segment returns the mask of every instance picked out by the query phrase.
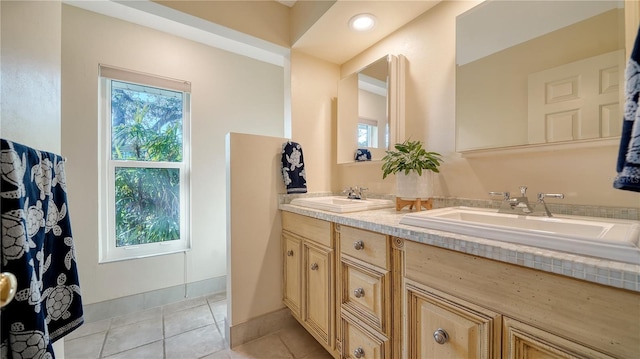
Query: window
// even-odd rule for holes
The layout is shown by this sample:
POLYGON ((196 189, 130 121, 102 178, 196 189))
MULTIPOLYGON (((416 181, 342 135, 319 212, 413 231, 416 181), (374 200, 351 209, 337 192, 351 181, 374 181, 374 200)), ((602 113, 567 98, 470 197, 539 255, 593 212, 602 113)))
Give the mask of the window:
POLYGON ((358 125, 358 145, 360 148, 367 147, 371 147, 375 148, 378 147, 378 130, 377 121, 367 120, 360 117, 358 125))
POLYGON ((100 102, 101 140, 100 150, 101 168, 100 178, 101 184, 101 233, 100 258, 103 262, 179 252, 189 248, 189 165, 190 83, 143 74, 101 65, 100 70, 100 102))

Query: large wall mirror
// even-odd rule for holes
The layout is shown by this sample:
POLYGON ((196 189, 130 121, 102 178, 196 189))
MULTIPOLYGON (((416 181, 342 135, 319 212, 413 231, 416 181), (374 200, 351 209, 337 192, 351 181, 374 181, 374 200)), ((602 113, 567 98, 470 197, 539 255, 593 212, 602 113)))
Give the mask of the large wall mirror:
POLYGON ((338 84, 337 121, 337 164, 351 163, 355 162, 355 154, 357 149, 368 149, 372 156, 372 160, 380 160, 384 155, 390 144, 396 143, 401 137, 404 118, 403 113, 404 103, 402 86, 404 73, 404 56, 386 55, 352 74, 340 80, 338 84))
POLYGON ((456 148, 458 152, 507 147, 596 141, 603 142, 621 134, 625 56, 625 24, 624 1, 497 1, 489 0, 458 16, 456 26, 456 148))

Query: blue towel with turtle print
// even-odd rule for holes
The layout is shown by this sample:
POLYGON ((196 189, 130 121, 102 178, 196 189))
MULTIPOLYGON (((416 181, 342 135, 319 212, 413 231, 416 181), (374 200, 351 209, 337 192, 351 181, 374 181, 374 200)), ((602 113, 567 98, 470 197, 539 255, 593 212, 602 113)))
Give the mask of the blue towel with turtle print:
POLYGON ((282 170, 283 178, 288 194, 307 193, 306 177, 302 149, 299 143, 288 141, 282 144, 282 170))
POLYGON ((626 79, 625 98, 625 106, 623 126, 617 164, 617 170, 618 174, 613 183, 614 188, 631 191, 640 192, 640 112, 638 109, 640 105, 640 29, 639 29, 631 56, 627 64, 625 75, 626 79))
POLYGON ((371 151, 365 148, 358 148, 355 153, 355 162, 371 161, 371 151))
POLYGON ((2 224, 1 241, 2 271, 13 273, 17 278, 18 285, 14 299, 2 309, 0 353, 2 358, 55 358, 51 344, 83 324, 83 314, 73 237, 71 231, 66 192, 65 161, 61 156, 38 150, 13 142, 2 139, 0 143, 1 171, 0 197, 2 224))

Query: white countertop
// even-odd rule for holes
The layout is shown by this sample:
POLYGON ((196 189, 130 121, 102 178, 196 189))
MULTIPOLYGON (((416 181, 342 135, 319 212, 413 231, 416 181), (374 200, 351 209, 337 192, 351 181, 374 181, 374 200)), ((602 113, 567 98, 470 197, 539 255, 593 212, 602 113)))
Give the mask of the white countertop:
POLYGON ((515 244, 448 232, 404 225, 399 223, 403 215, 409 213, 408 210, 397 211, 393 208, 347 213, 336 213, 318 210, 287 204, 280 204, 278 209, 340 224, 373 231, 409 240, 495 260, 571 277, 578 279, 633 291, 640 292, 640 265, 619 262, 515 244))

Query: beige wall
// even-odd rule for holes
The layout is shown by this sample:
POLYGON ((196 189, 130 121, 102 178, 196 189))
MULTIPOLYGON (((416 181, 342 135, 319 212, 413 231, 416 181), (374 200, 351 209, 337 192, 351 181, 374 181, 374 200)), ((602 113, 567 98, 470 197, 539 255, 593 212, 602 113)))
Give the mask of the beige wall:
MULTIPOLYGON (((60 90, 61 72, 61 3, 57 1, 1 1, 0 6, 0 77, 1 81, 0 98, 0 137, 38 149, 61 154, 60 90)), ((53 349, 57 358, 64 359, 64 338, 53 343, 53 349)), ((69 209, 70 213, 81 210, 70 204, 69 209)))
POLYGON ((282 46, 289 47, 291 43, 290 38, 290 8, 275 1, 253 0, 218 0, 214 1, 188 0, 154 0, 155 2, 182 12, 193 15, 198 17, 229 28, 282 46))
POLYGON ((84 298, 87 304, 182 284, 226 275, 225 135, 230 131, 277 136, 283 136, 284 100, 284 68, 237 55, 136 25, 65 5, 62 15, 62 150, 69 159, 67 169, 70 201, 75 209, 73 221, 84 298), (190 252, 112 263, 98 264, 98 226, 99 214, 98 191, 99 179, 97 159, 98 127, 97 69, 99 63, 190 81, 192 85, 192 115, 191 228, 192 248, 190 252))
POLYGON ((249 320, 282 308, 282 254, 280 242, 281 218, 278 208, 278 194, 285 193, 281 169, 281 160, 282 144, 287 140, 283 138, 230 133, 227 137, 227 153, 229 160, 227 164, 229 203, 228 210, 229 218, 227 245, 228 257, 233 259, 228 264, 227 292, 229 300, 228 323, 231 327, 232 341, 234 332, 233 327, 249 320), (256 181, 256 173, 261 180, 256 181))
MULTIPOLYGON (((489 191, 507 191, 515 192, 520 185, 527 185, 531 194, 539 192, 560 192, 566 195, 562 203, 593 205, 640 207, 640 200, 637 195, 626 191, 614 190, 612 186, 617 155, 617 146, 575 150, 542 151, 526 154, 498 154, 477 158, 464 158, 455 152, 455 17, 478 3, 470 1, 444 1, 410 23, 341 66, 341 76, 345 76, 386 53, 404 54, 407 59, 406 114, 406 137, 424 140, 428 149, 442 153, 446 161, 442 168, 437 194, 457 197, 487 199, 489 191)), ((338 166, 337 188, 364 182, 370 188, 390 189, 387 193, 394 193, 393 177, 383 181, 379 165, 373 164, 338 166)))
POLYGON ((59 153, 61 149, 60 134, 60 111, 61 11, 61 3, 57 1, 2 1, 1 38, 1 125, 2 137, 17 142, 43 150, 59 153))
POLYGON ((294 50, 291 54, 291 92, 292 114, 292 140, 301 144, 306 168, 308 192, 323 192, 332 190, 332 170, 336 162, 335 147, 335 117, 336 108, 335 99, 337 95, 337 84, 339 77, 339 66, 316 58, 294 50))

